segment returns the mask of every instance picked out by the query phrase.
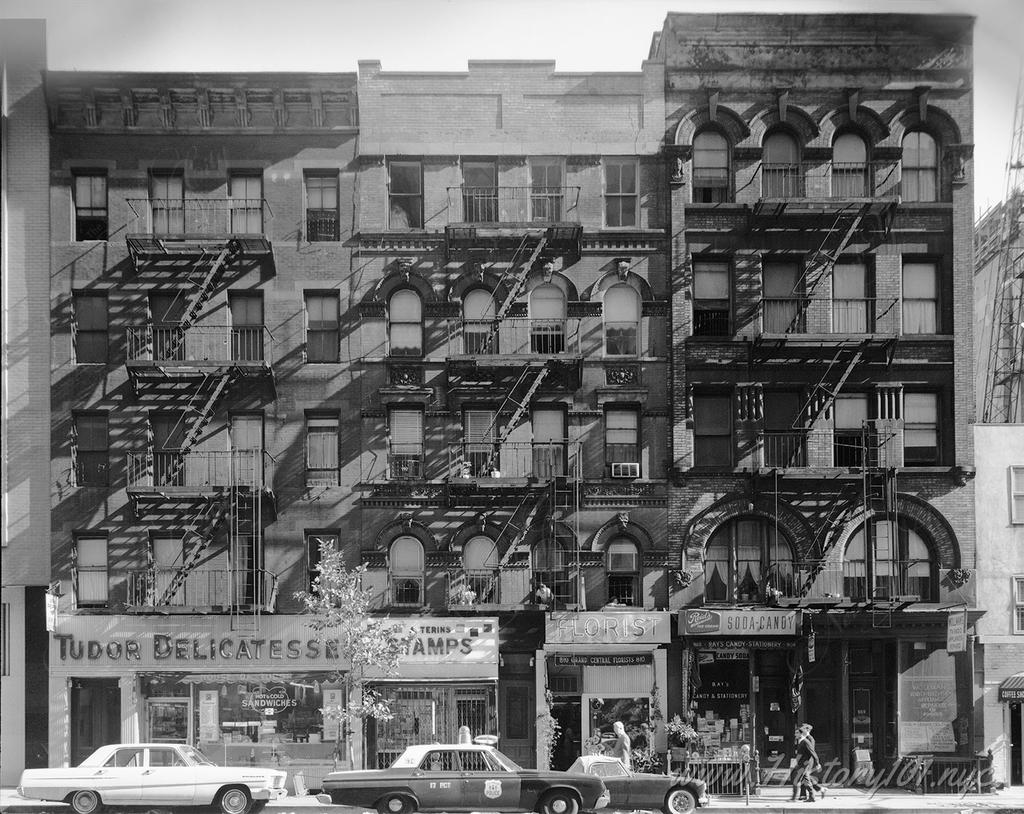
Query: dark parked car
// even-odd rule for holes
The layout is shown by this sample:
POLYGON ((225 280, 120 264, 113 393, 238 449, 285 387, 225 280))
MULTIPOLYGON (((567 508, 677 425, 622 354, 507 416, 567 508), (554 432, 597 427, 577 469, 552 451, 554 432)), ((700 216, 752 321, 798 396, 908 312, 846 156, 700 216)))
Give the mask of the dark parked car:
POLYGON ((577 814, 582 809, 591 810, 603 808, 609 803, 608 791, 599 777, 577 773, 523 769, 492 746, 473 744, 442 745, 412 745, 386 769, 331 772, 323 780, 323 792, 330 795, 332 803, 376 809, 381 814, 410 814, 415 811, 466 811, 537 812, 541 814, 577 814))
POLYGON ((707 785, 704 781, 683 775, 673 776, 630 772, 617 758, 604 755, 589 755, 580 757, 569 768, 569 773, 579 773, 601 778, 611 795, 610 809, 627 811, 640 810, 662 811, 666 814, 692 814, 698 806, 708 805, 707 785))

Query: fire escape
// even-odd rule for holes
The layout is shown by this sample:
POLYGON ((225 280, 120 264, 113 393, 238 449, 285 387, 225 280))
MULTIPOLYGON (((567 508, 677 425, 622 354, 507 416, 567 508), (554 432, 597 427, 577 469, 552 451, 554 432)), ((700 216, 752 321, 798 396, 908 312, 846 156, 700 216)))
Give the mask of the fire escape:
POLYGON ((491 512, 501 528, 496 544, 503 553, 495 569, 476 577, 454 571, 450 581, 449 595, 457 596, 470 586, 477 606, 521 607, 523 603, 562 608, 577 603, 579 575, 578 524, 581 486, 579 444, 564 437, 546 441, 531 437, 534 427, 525 425, 538 393, 577 389, 582 363, 578 332, 573 319, 530 318, 525 296, 531 273, 550 274, 552 262, 561 257, 568 266, 580 257, 582 229, 575 221, 577 188, 498 187, 485 189, 460 187, 449 190, 451 212, 460 212, 445 230, 448 259, 476 262, 499 271, 494 289, 495 309, 492 317, 472 322, 461 320, 449 331, 449 351, 446 361, 452 407, 458 411, 464 403, 499 402, 486 426, 478 426, 450 451, 447 499, 450 506, 491 512), (546 553, 530 572, 530 543, 539 538, 546 553))
POLYGON ((145 449, 128 452, 128 494, 137 518, 184 529, 180 556, 173 566, 158 565, 149 551, 148 567, 130 574, 128 605, 138 610, 158 612, 229 612, 237 630, 250 627, 276 603, 276 578, 261 568, 263 526, 273 513, 272 476, 262 442, 214 449, 209 442, 210 427, 237 382, 275 393, 270 336, 265 325, 215 323, 205 314, 212 297, 238 277, 251 271, 274 273, 273 251, 263 226, 265 207, 263 200, 183 200, 171 201, 129 201, 138 218, 126 239, 136 275, 160 284, 155 287, 171 296, 175 320, 128 327, 126 371, 137 400, 152 413, 164 417, 160 432, 145 449))

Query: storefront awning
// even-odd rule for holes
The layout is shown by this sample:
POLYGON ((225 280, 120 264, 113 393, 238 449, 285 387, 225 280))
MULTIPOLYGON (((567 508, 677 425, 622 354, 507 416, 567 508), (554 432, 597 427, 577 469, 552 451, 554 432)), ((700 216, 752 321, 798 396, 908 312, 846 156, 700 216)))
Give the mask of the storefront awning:
POLYGON ((998 700, 1001 702, 1011 702, 1024 701, 1024 672, 1020 672, 1007 678, 1000 684, 998 692, 998 700))

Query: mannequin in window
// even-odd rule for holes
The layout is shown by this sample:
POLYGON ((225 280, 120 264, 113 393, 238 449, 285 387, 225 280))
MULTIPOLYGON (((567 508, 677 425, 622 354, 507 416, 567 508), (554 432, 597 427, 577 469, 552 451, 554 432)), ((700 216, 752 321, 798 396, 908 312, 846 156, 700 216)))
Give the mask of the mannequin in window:
POLYGON ((631 741, 625 730, 624 724, 620 721, 616 721, 613 725, 613 730, 615 737, 615 741, 610 751, 611 756, 619 759, 623 764, 627 770, 631 770, 631 741))

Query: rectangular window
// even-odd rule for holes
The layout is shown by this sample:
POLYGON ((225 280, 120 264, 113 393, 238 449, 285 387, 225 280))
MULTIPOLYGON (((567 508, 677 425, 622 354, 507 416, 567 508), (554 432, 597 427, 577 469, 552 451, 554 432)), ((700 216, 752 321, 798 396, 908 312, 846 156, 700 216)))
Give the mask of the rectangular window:
POLYGON ((314 593, 314 581, 319 573, 319 567, 323 550, 340 550, 340 534, 336 531, 316 531, 306 530, 305 535, 305 542, 308 577, 308 590, 314 593))
POLYGON ((339 218, 338 213, 339 191, 339 181, 337 172, 306 173, 304 177, 305 186, 306 228, 306 239, 310 242, 338 241, 339 237, 339 218))
POLYGON ((106 413, 73 413, 73 463, 76 486, 107 486, 109 482, 109 452, 108 421, 106 413))
POLYGON ((903 284, 902 288, 903 308, 903 334, 934 334, 939 332, 938 323, 939 308, 938 295, 938 271, 936 263, 920 262, 904 262, 903 267, 903 284))
POLYGON ((557 222, 563 220, 564 204, 564 169, 561 161, 554 159, 531 159, 530 164, 530 220, 537 222, 557 222))
POLYGON ((306 292, 305 297, 306 323, 306 361, 310 363, 335 363, 339 361, 339 341, 340 337, 339 320, 339 298, 337 292, 323 293, 306 292))
POLYGON ((184 183, 183 175, 177 172, 164 172, 154 171, 150 177, 150 201, 152 225, 152 234, 157 235, 180 235, 185 233, 184 183))
POLYGON ((325 486, 339 485, 339 422, 336 417, 324 416, 309 416, 306 420, 306 486, 325 486))
POLYGON ((765 467, 801 468, 807 466, 807 441, 808 435, 806 429, 793 429, 804 424, 799 418, 803 399, 798 391, 766 389, 763 394, 764 410, 763 459, 765 467))
POLYGON ((498 221, 498 169, 495 161, 464 161, 463 166, 463 208, 465 222, 493 223, 498 221))
POLYGON ((938 395, 934 393, 909 393, 905 392, 903 402, 904 430, 904 462, 906 466, 921 465, 926 466, 938 464, 938 395))
POLYGON ((693 398, 694 448, 694 467, 732 467, 732 449, 731 428, 732 398, 727 395, 698 395, 693 398))
POLYGON ((11 603, 5 602, 0 607, 0 675, 5 676, 10 675, 10 629, 11 603))
POLYGON ((464 458, 463 467, 469 470, 462 473, 467 477, 483 477, 488 475, 494 470, 502 470, 498 447, 496 443, 498 432, 495 410, 466 410, 464 414, 464 458))
POLYGON ((869 298, 869 285, 867 264, 860 262, 841 262, 833 267, 832 333, 861 334, 873 331, 873 300, 869 298))
POLYGON ((391 409, 389 413, 389 451, 388 455, 389 477, 393 480, 423 478, 423 412, 418 409, 391 409))
POLYGON ((612 477, 633 478, 640 478, 639 435, 639 411, 634 407, 608 407, 605 414, 605 460, 608 472, 612 477))
POLYGON ((794 262, 764 261, 763 266, 762 279, 763 295, 763 308, 762 319, 764 332, 771 334, 806 333, 806 302, 800 264, 794 262))
POLYGON ((261 361, 264 357, 264 317, 262 292, 246 293, 231 291, 228 298, 231 321, 232 359, 240 361, 261 361))
POLYGON ((423 201, 422 164, 418 161, 391 161, 388 165, 388 201, 389 205, 388 222, 389 228, 394 230, 423 229, 423 201))
POLYGON ((842 394, 837 396, 833 406, 833 465, 840 467, 863 467, 863 433, 865 424, 868 419, 869 400, 867 394, 842 394))
POLYGON ((76 364, 106 364, 108 360, 108 299, 106 293, 73 292, 73 340, 76 364))
POLYGON ((262 174, 258 172, 233 172, 230 177, 228 190, 230 210, 230 230, 232 234, 263 234, 263 181, 262 174))
POLYGON ((693 336, 726 336, 730 334, 730 295, 729 262, 694 259, 693 324, 693 336))
POLYGON ((1015 576, 1013 579, 1014 583, 1013 587, 1014 605, 1014 625, 1013 632, 1016 634, 1024 634, 1024 576, 1015 576))
POLYGON ((74 177, 73 198, 75 214, 75 241, 108 240, 108 218, 107 177, 105 173, 75 172, 74 177))
POLYGON ((74 542, 75 564, 75 589, 78 606, 106 606, 108 599, 108 564, 107 557, 108 541, 106 535, 81 534, 75 536, 74 542))
POLYGON ((606 159, 604 164, 605 178, 605 224, 609 227, 632 227, 638 225, 638 163, 636 159, 606 159))
POLYGON ((1011 466, 1009 470, 1010 484, 1010 509, 1011 523, 1016 524, 1024 524, 1024 466, 1011 466))

